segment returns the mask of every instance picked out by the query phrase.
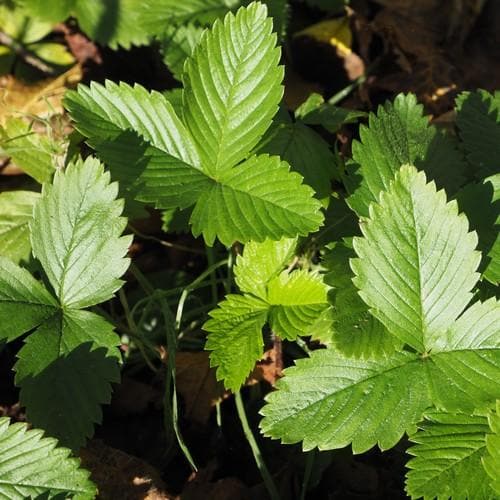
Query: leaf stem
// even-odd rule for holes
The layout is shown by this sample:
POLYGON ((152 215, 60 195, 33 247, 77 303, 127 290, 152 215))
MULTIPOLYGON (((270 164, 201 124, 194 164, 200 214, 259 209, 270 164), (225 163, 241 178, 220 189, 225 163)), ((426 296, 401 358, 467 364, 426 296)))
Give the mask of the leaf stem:
POLYGON ((267 490, 272 500, 280 500, 280 495, 265 463, 257 443, 248 422, 240 392, 239 391, 234 394, 237 411, 246 439, 250 446, 257 466, 263 479, 267 490))
POLYGON ((302 482, 301 492, 300 496, 300 500, 305 500, 306 495, 314 463, 316 454, 313 448, 306 456, 306 460, 304 474, 302 482))

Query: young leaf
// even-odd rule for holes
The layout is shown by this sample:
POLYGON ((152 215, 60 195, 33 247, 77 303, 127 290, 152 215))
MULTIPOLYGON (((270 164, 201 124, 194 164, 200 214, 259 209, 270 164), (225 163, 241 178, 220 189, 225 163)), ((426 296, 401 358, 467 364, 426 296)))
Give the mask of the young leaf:
POLYGON ((321 450, 340 448, 352 443, 353 453, 362 453, 378 443, 381 449, 387 449, 395 445, 407 429, 420 419, 421 414, 430 404, 425 378, 425 368, 416 355, 402 352, 394 354, 391 358, 371 360, 360 360, 346 357, 332 349, 314 351, 310 358, 297 360, 296 366, 285 370, 285 376, 276 383, 277 390, 266 397, 267 405, 260 411, 264 418, 261 422, 261 428, 266 437, 281 438, 282 443, 294 443, 302 440, 304 452, 317 447, 321 450))
POLYGON ((236 265, 234 270, 236 283, 242 292, 250 293, 264 300, 266 299, 267 293, 267 285, 269 281, 280 273, 293 257, 297 243, 297 239, 293 238, 287 239, 285 238, 279 241, 266 240, 260 243, 254 242, 249 242, 244 248, 243 254, 238 256, 236 261, 236 265))
POLYGON ((63 313, 59 312, 46 321, 29 337, 18 355, 19 359, 15 366, 16 374, 16 382, 21 388, 20 399, 22 404, 26 406, 29 420, 36 426, 42 428, 49 434, 57 437, 62 444, 76 450, 85 443, 86 438, 93 434, 93 424, 101 421, 102 415, 100 405, 111 401, 111 383, 119 382, 119 363, 120 355, 117 346, 119 340, 113 330, 113 326, 92 312, 67 309, 63 313))
POLYGON ((93 158, 88 158, 85 162, 79 161, 68 166, 65 172, 57 171, 53 184, 44 185, 41 198, 35 207, 33 220, 31 224, 31 237, 33 254, 41 263, 60 303, 67 307, 81 308, 90 306, 111 298, 114 292, 120 288, 122 281, 118 279, 127 269, 129 260, 124 257, 131 241, 130 237, 119 237, 126 225, 126 218, 120 217, 124 202, 115 200, 118 188, 116 183, 110 184, 109 173, 105 173, 101 164, 93 158))
POLYGON ((436 182, 439 188, 446 187, 450 193, 455 192, 462 184, 464 180, 463 174, 465 167, 465 162, 451 138, 443 135, 434 126, 429 125, 428 118, 423 115, 423 108, 412 94, 407 95, 399 94, 393 102, 380 106, 376 115, 370 114, 368 127, 361 125, 360 130, 361 142, 353 141, 353 163, 349 164, 348 175, 345 180, 348 190, 352 194, 348 199, 349 206, 360 216, 368 216, 368 208, 371 202, 378 200, 380 192, 387 189, 396 172, 405 164, 412 164, 425 171, 428 177, 436 182))
POLYGON ((500 133, 500 91, 491 94, 484 90, 479 90, 475 92, 464 92, 458 96, 456 101, 457 113, 457 125, 471 164, 477 169, 477 175, 480 179, 497 173, 500 162, 500 145, 498 140, 500 133))
POLYGON ((250 240, 261 241, 267 238, 278 240, 284 237, 293 237, 297 235, 306 235, 314 228, 318 228, 322 220, 319 201, 313 198, 312 188, 301 184, 302 179, 297 173, 290 173, 288 165, 279 158, 262 155, 252 157, 238 166, 220 173, 217 182, 212 182, 211 188, 202 194, 196 205, 191 218, 192 230, 195 236, 203 234, 206 244, 213 245, 216 235, 223 244, 229 245, 234 241, 246 242, 250 240))
POLYGON ((491 486, 496 493, 500 495, 500 401, 497 400, 496 405, 496 412, 490 412, 488 418, 491 434, 486 435, 486 443, 487 453, 483 458, 483 464, 486 471, 492 480, 491 486))
POLYGON ((218 308, 213 310, 209 314, 211 318, 202 326, 209 334, 205 348, 212 351, 210 356, 211 366, 217 366, 217 380, 223 380, 226 388, 237 391, 244 382, 257 360, 261 359, 263 352, 263 344, 262 329, 267 319, 268 305, 260 299, 249 296, 227 295, 224 301, 220 303, 218 308))
POLYGON ((276 46, 276 35, 271 35, 272 20, 266 17, 267 11, 265 6, 259 3, 251 3, 247 8, 240 8, 235 16, 230 13, 226 15, 223 22, 217 20, 210 31, 205 32, 192 57, 186 61, 184 78, 184 119, 199 149, 203 168, 209 175, 216 178, 245 158, 270 125, 282 96, 283 67, 278 66, 280 51, 276 46))
POLYGON ((0 256, 0 340, 11 341, 35 327, 57 312, 57 302, 38 281, 33 278, 29 272, 21 268, 6 258, 0 256))
POLYGON ((426 413, 424 422, 418 425, 419 431, 409 437, 415 445, 406 450, 413 457, 406 466, 410 469, 407 474, 406 491, 413 498, 457 498, 480 499, 493 498, 493 493, 489 485, 487 476, 480 462, 485 454, 485 438, 489 430, 487 419, 482 416, 446 413, 435 411, 426 413))
POLYGON ((293 340, 302 335, 306 335, 308 330, 327 307, 327 288, 323 282, 321 276, 310 273, 305 270, 298 270, 291 273, 284 272, 269 281, 268 286, 267 301, 271 306, 269 320, 273 332, 283 338, 293 340))
POLYGON ((446 194, 442 191, 437 192, 433 183, 426 184, 425 174, 410 166, 403 166, 387 191, 380 194, 380 203, 370 206, 370 219, 360 224, 364 238, 354 238, 354 247, 359 258, 352 261, 352 267, 356 275, 354 282, 359 289, 361 297, 370 307, 371 313, 385 325, 391 334, 420 352, 431 349, 446 329, 458 317, 472 297, 471 291, 480 276, 475 272, 481 257, 475 250, 477 242, 477 234, 468 232, 468 222, 464 214, 459 216, 456 201, 446 202, 446 194))
POLYGON ((17 190, 17 191, 6 192, 0 193, 0 254, 11 259, 17 263, 28 258, 31 252, 29 232, 29 223, 32 217, 33 207, 35 203, 39 198, 39 193, 28 191, 17 190))
POLYGON ((70 457, 70 450, 57 446, 57 441, 52 438, 43 437, 43 431, 39 429, 29 429, 26 423, 15 423, 10 426, 8 417, 1 417, 0 422, 0 497, 11 500, 23 500, 27 498, 38 498, 45 493, 44 498, 53 498, 62 494, 69 495, 73 498, 82 500, 95 498, 97 491, 95 486, 89 479, 89 473, 79 467, 79 460, 70 457))

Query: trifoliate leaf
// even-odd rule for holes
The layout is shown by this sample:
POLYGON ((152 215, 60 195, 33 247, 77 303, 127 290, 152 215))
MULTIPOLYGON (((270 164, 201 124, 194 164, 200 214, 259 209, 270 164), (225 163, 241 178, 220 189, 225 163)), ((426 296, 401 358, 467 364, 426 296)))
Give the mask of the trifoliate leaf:
POLYGON ((500 120, 499 116, 500 110, 500 92, 490 93, 484 90, 479 90, 475 92, 464 92, 458 96, 456 103, 457 111, 457 125, 467 153, 468 159, 475 169, 477 177, 481 179, 497 173, 500 165, 500 120))
POLYGON ((278 66, 280 51, 276 46, 276 35, 271 35, 272 20, 266 17, 267 11, 265 6, 259 3, 251 3, 249 7, 239 9, 235 17, 231 12, 221 21, 216 21, 211 30, 204 33, 191 58, 186 61, 184 79, 184 119, 200 152, 203 168, 209 175, 216 177, 244 159, 270 125, 282 96, 283 67, 278 66))
POLYGON ((264 416, 260 427, 267 437, 280 438, 283 443, 295 443, 302 440, 304 452, 317 447, 321 450, 340 448, 352 443, 353 453, 362 453, 378 443, 382 450, 395 446, 406 430, 419 420, 425 408, 430 404, 425 378, 425 368, 416 355, 402 352, 391 357, 374 360, 363 360, 346 357, 332 349, 314 351, 310 358, 297 360, 296 366, 285 370, 285 376, 276 383, 277 391, 269 394, 266 399, 268 403, 261 412, 264 416))
POLYGON ((276 276, 288 265, 294 254, 297 243, 297 238, 285 238, 279 241, 266 240, 260 243, 252 241, 245 245, 243 255, 237 256, 236 265, 234 270, 236 283, 242 292, 250 293, 266 301, 267 294, 267 285, 270 280, 276 276))
POLYGON ((82 500, 95 498, 97 491, 95 486, 89 479, 89 472, 79 467, 79 460, 70 457, 70 449, 58 447, 56 439, 43 437, 43 431, 39 429, 29 429, 26 423, 15 423, 9 426, 9 419, 3 416, 0 420, 0 497, 11 500, 23 500, 27 498, 39 498, 43 493, 45 498, 53 498, 62 494, 71 496, 71 498, 82 500))
POLYGON ((0 127, 0 152, 9 157, 30 176, 40 183, 49 181, 55 170, 55 145, 48 137, 34 132, 29 124, 22 119, 10 117, 7 121, 4 128, 0 127))
POLYGON ((355 257, 355 251, 345 242, 338 242, 330 252, 325 255, 323 262, 327 270, 323 281, 332 288, 329 293, 329 301, 333 308, 331 316, 331 339, 337 350, 348 356, 371 358, 392 354, 401 344, 369 311, 368 307, 358 294, 358 290, 351 281, 354 276, 349 264, 349 260, 355 257))
POLYGON ((403 166, 397 174, 388 191, 380 193, 380 203, 370 205, 370 218, 360 224, 364 238, 354 238, 354 247, 359 258, 352 261, 352 267, 356 275, 354 282, 360 291, 360 295, 369 306, 372 314, 384 324, 390 333, 420 352, 430 349, 435 345, 472 298, 471 290, 480 276, 475 272, 481 257, 475 250, 477 242, 477 234, 468 232, 468 222, 463 213, 459 216, 456 201, 446 202, 446 194, 442 191, 437 192, 434 183, 426 184, 425 174, 410 166, 403 166))
POLYGON ((293 340, 299 336, 307 334, 309 329, 328 306, 327 299, 327 287, 320 276, 304 270, 298 270, 291 273, 284 272, 269 281, 268 288, 267 301, 271 306, 269 320, 272 331, 283 338, 293 340))
POLYGON ((223 244, 229 245, 236 241, 245 243, 250 240, 262 241, 266 238, 278 240, 284 237, 293 237, 297 235, 305 235, 318 228, 322 220, 319 201, 313 198, 312 188, 301 184, 302 179, 297 173, 290 173, 288 165, 279 158, 261 155, 252 157, 237 167, 223 172, 219 175, 218 182, 212 182, 211 187, 202 194, 196 205, 191 218, 192 230, 195 236, 203 234, 206 243, 211 246, 217 236, 223 244))
POLYGON ((497 401, 496 406, 496 412, 490 412, 488 418, 489 425, 491 433, 486 436, 486 444, 487 452, 483 459, 483 464, 486 471, 492 480, 491 485, 492 489, 500 496, 500 401, 497 401))
POLYGON ((217 309, 212 310, 209 314, 211 318, 202 326, 209 334, 205 348, 211 352, 210 359, 211 366, 217 366, 216 376, 218 380, 223 380, 226 388, 236 391, 242 385, 257 361, 263 354, 263 341, 262 330, 267 318, 268 304, 261 300, 250 296, 227 295, 224 301, 220 303, 217 309))
POLYGON ((450 194, 454 192, 463 184, 465 163, 459 151, 450 137, 445 136, 429 123, 428 118, 423 115, 423 108, 412 94, 407 95, 399 94, 393 103, 387 103, 379 108, 376 115, 370 114, 368 127, 361 125, 360 130, 361 142, 354 141, 352 146, 353 162, 349 165, 348 174, 345 180, 350 195, 348 202, 352 209, 360 216, 367 216, 370 203, 379 199, 380 192, 388 189, 390 182, 403 164, 412 164, 425 172, 429 179, 434 180, 439 188, 445 187, 450 194))
POLYGON ((119 278, 128 267, 129 260, 124 257, 131 241, 130 237, 119 237, 126 225, 126 219, 120 216, 123 209, 123 202, 115 199, 119 188, 116 183, 110 183, 109 173, 105 173, 101 164, 96 160, 90 157, 84 162, 80 160, 68 166, 65 172, 57 171, 53 184, 44 184, 41 198, 35 207, 33 220, 31 224, 31 238, 33 254, 40 262, 61 304, 67 307, 81 308, 93 305, 111 298, 114 292, 120 288, 122 282, 119 278))
POLYGON ((31 252, 31 248, 29 230, 29 223, 32 218, 33 206, 40 196, 37 192, 17 190, 19 191, 4 192, 0 194, 0 255, 9 258, 17 263, 22 260, 27 260, 31 252))
POLYGON ((322 137, 313 130, 299 122, 284 124, 279 124, 276 129, 271 128, 262 140, 263 146, 258 151, 279 156, 291 166, 292 170, 299 172, 304 178, 304 182, 313 188, 319 198, 324 198, 331 193, 330 183, 334 173, 335 157, 322 137))
POLYGON ((120 338, 113 332, 113 326, 99 316, 90 312, 67 309, 54 315, 29 336, 24 346, 18 354, 19 359, 15 366, 16 374, 16 384, 21 387, 20 400, 27 408, 28 419, 36 426, 43 428, 50 435, 56 437, 64 445, 77 450, 93 432, 93 425, 101 421, 102 415, 100 404, 109 403, 111 396, 111 383, 120 382, 119 362, 120 356, 117 346, 120 338))
POLYGON ((419 431, 409 437, 414 444, 406 452, 415 457, 408 462, 407 466, 410 470, 407 474, 406 491, 413 498, 423 498, 427 499, 442 498, 493 499, 494 495, 488 483, 487 476, 481 464, 481 460, 485 453, 485 438, 489 430, 486 417, 462 414, 444 413, 434 411, 426 413, 424 422, 418 425, 419 431))
POLYGON ((57 302, 38 281, 33 278, 29 272, 15 264, 5 257, 0 257, 0 340, 10 341, 34 328, 51 316, 57 311, 57 302))

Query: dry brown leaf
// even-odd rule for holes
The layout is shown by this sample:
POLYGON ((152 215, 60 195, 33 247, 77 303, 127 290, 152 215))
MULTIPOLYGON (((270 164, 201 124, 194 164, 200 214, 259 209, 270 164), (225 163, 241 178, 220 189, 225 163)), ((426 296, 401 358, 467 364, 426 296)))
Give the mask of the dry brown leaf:
POLYGON ((223 389, 221 384, 217 382, 214 369, 210 368, 209 361, 209 356, 207 352, 178 352, 176 355, 176 379, 177 389, 183 400, 185 407, 183 414, 187 419, 203 425, 208 421, 212 409, 215 403, 223 395, 223 389))
POLYGON ((10 75, 0 77, 0 124, 4 125, 6 120, 9 116, 21 114, 34 115, 42 117, 46 117, 63 112, 62 102, 62 98, 66 90, 75 86, 82 79, 82 70, 81 66, 77 64, 61 75, 55 78, 47 79, 43 81, 32 85, 24 83, 10 75))
POLYGON ((272 349, 265 352, 261 360, 257 364, 249 378, 247 383, 250 385, 257 382, 265 381, 274 386, 277 380, 282 376, 283 366, 281 347, 281 343, 275 343, 272 349))

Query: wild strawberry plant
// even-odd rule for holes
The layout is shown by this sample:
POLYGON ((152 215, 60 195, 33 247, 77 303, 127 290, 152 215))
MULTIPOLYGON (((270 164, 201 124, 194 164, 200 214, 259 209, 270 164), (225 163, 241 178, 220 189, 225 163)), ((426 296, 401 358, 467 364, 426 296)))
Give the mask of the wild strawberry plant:
MULTIPOLYGON (((112 324, 88 308, 108 300, 120 287, 129 262, 124 256, 132 238, 120 236, 126 225, 117 191, 125 200, 125 213, 133 217, 150 205, 163 210, 166 220, 182 212, 194 236, 203 236, 210 257, 211 247, 230 254, 221 284, 212 281, 213 303, 225 292, 204 323, 207 350, 218 377, 242 405, 239 391, 269 342, 300 345, 304 356, 287 369, 267 398, 260 427, 264 435, 288 443, 301 442, 304 450, 330 450, 350 446, 354 453, 394 447, 406 434, 410 442, 406 492, 413 498, 496 498, 499 490, 500 305, 496 297, 500 272, 498 143, 500 96, 482 91, 461 94, 457 100, 456 134, 433 126, 412 94, 399 95, 370 114, 346 162, 333 152, 317 129, 335 132, 342 123, 353 123, 365 114, 338 109, 314 94, 290 116, 281 105, 283 72, 272 22, 261 3, 252 3, 201 31, 202 17, 183 64, 174 66, 183 88, 162 94, 122 83, 89 84, 67 93, 65 103, 77 129, 111 173, 105 173, 99 159, 76 160, 45 183, 41 194, 18 194, 12 219, 0 224, 0 236, 7 245, 0 262, 0 340, 11 341, 27 333, 16 367, 16 378, 30 421, 74 450, 83 444, 100 418, 100 404, 110 401, 110 382, 118 381, 120 356, 112 324), (25 258, 31 246, 35 260, 31 273, 15 264, 25 258), (22 251, 14 251, 15 241, 22 241, 22 251)), ((200 278, 182 291, 174 322, 164 301, 160 311, 168 333, 169 358, 179 344, 185 299, 200 278)), ((165 300, 166 290, 149 291, 148 307, 165 300)), ((177 403, 174 386, 172 420, 181 448, 186 449, 176 422, 177 403)), ((272 498, 277 493, 264 466, 262 471, 272 498)), ((214 276, 222 263, 215 263, 201 275, 214 276)), ((70 13, 84 8, 74 1, 70 13)), ((173 363, 168 378, 175 381, 173 363)))

